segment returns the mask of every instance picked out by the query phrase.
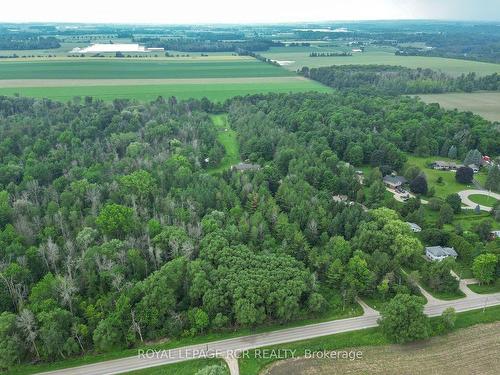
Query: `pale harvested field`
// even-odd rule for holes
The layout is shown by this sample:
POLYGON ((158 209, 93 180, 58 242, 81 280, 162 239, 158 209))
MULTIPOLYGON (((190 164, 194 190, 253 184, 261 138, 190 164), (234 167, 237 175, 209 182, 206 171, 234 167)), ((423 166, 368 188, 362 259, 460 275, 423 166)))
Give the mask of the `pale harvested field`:
POLYGON ((482 325, 460 330, 446 336, 437 337, 422 343, 416 343, 403 346, 399 345, 389 345, 377 347, 369 347, 353 348, 363 352, 363 358, 358 360, 298 359, 279 362, 262 372, 267 375, 347 375, 352 374, 389 375, 500 375, 500 323, 493 324, 482 325))
POLYGON ((470 111, 483 117, 491 121, 500 121, 500 92, 482 92, 478 93, 455 93, 439 94, 419 95, 420 98, 427 103, 439 103, 443 108, 450 109, 457 109, 460 111, 470 111))
POLYGON ((54 87, 95 86, 119 86, 142 85, 176 85, 181 84, 185 85, 214 84, 244 84, 248 83, 252 84, 259 83, 265 84, 274 83, 305 82, 309 80, 300 76, 286 76, 284 77, 245 77, 223 78, 181 78, 159 79, 24 79, 0 80, 0 88, 15 88, 38 87, 54 87))

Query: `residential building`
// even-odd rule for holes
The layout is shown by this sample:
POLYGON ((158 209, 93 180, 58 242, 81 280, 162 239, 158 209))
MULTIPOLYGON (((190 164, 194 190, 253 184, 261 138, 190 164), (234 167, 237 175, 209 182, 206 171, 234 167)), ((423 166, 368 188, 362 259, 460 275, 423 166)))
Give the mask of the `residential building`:
POLYGON ((405 177, 401 176, 387 175, 388 176, 384 176, 383 181, 386 186, 392 189, 395 189, 407 183, 407 181, 405 177))
POLYGON ((454 249, 449 247, 435 246, 430 246, 432 247, 427 247, 425 248, 426 256, 429 260, 434 261, 440 261, 444 259, 449 257, 456 258, 458 255, 454 249))

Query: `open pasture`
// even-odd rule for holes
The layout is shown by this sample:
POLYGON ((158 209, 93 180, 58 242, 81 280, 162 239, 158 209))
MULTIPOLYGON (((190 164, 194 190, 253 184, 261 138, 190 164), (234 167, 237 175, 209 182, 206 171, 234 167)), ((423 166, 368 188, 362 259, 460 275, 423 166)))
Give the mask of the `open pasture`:
POLYGON ((453 75, 465 74, 471 72, 475 72, 479 75, 486 75, 498 72, 500 73, 500 64, 488 63, 473 61, 432 57, 412 56, 396 56, 393 49, 387 48, 367 48, 365 53, 355 53, 351 56, 313 57, 309 56, 311 52, 323 53, 344 51, 346 48, 310 46, 312 47, 273 47, 267 52, 261 54, 268 58, 279 61, 293 62, 283 66, 287 69, 294 71, 300 69, 304 66, 313 67, 320 67, 324 66, 356 64, 365 65, 371 64, 398 65, 410 68, 428 68, 444 72, 453 75))
POLYGON ((481 116, 490 121, 500 121, 500 92, 480 92, 476 93, 454 93, 438 94, 418 95, 425 103, 439 103, 444 108, 453 110, 456 109, 460 111, 470 111, 481 116))

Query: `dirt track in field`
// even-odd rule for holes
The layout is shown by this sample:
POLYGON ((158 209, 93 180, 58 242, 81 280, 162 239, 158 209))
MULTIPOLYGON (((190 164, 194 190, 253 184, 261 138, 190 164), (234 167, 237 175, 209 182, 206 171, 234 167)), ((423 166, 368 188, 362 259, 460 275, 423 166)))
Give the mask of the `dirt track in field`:
POLYGON ((302 81, 307 81, 306 78, 298 76, 287 76, 283 77, 251 77, 229 78, 182 78, 160 79, 24 79, 0 80, 0 88, 46 87, 91 86, 123 86, 144 85, 195 84, 233 84, 260 83, 264 84, 269 83, 282 83, 302 81))
POLYGON ((278 362, 261 373, 267 375, 356 375, 360 374, 381 375, 500 375, 500 323, 482 325, 460 330, 446 336, 437 337, 423 342, 404 345, 388 345, 376 347, 364 347, 349 349, 347 350, 363 351, 362 359, 355 360, 315 359, 307 359, 303 358, 278 362))

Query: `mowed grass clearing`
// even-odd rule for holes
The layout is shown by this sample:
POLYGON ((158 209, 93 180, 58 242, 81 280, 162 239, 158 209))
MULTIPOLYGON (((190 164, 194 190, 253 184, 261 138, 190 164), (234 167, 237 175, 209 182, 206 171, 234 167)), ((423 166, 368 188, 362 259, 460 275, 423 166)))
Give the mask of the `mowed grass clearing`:
POLYGON ((475 188, 473 184, 469 185, 458 183, 455 178, 455 172, 451 171, 444 171, 432 169, 427 166, 427 164, 437 160, 451 161, 451 159, 437 156, 427 158, 408 155, 407 166, 418 166, 426 175, 429 188, 433 187, 435 190, 435 196, 444 199, 449 195, 463 190, 475 188), (439 177, 443 181, 438 182, 439 177))
POLYGON ((436 94, 418 95, 425 103, 439 103, 444 108, 453 110, 456 109, 460 111, 470 111, 481 116, 490 121, 500 121, 500 92, 481 92, 477 93, 456 93, 436 94))
POLYGON ((210 170, 210 173, 215 173, 223 171, 240 162, 239 145, 237 138, 237 133, 231 128, 229 123, 227 114, 220 114, 211 116, 211 120, 218 131, 218 140, 224 147, 226 153, 221 162, 219 166, 210 170))
POLYGON ((332 52, 337 52, 345 48, 324 48, 316 46, 312 46, 308 48, 302 47, 297 48, 293 47, 274 47, 261 55, 274 60, 292 62, 286 65, 282 65, 288 70, 295 71, 305 66, 311 67, 320 67, 324 66, 356 64, 364 65, 373 64, 396 65, 404 66, 410 68, 428 68, 441 71, 453 75, 465 74, 471 72, 475 72, 479 75, 486 75, 498 72, 500 73, 500 64, 488 63, 464 60, 433 57, 411 56, 396 56, 393 49, 388 48, 368 47, 364 53, 353 53, 353 56, 313 57, 309 56, 311 52, 325 53, 332 52))
POLYGON ((496 198, 490 196, 479 194, 472 194, 474 195, 469 195, 469 198, 471 201, 480 205, 491 207, 492 207, 499 202, 496 198))
POLYGON ((148 101, 155 100, 158 96, 169 97, 174 96, 180 99, 199 99, 206 97, 213 101, 221 102, 232 97, 255 94, 301 92, 313 91, 322 92, 332 92, 329 88, 312 81, 306 80, 301 81, 291 80, 289 82, 269 83, 252 82, 244 83, 232 83, 228 82, 205 84, 198 83, 190 84, 139 85, 97 86, 38 87, 0 88, 0 95, 17 95, 51 99, 59 101, 67 101, 77 97, 91 96, 106 101, 111 101, 115 99, 136 99, 142 101, 148 101))

